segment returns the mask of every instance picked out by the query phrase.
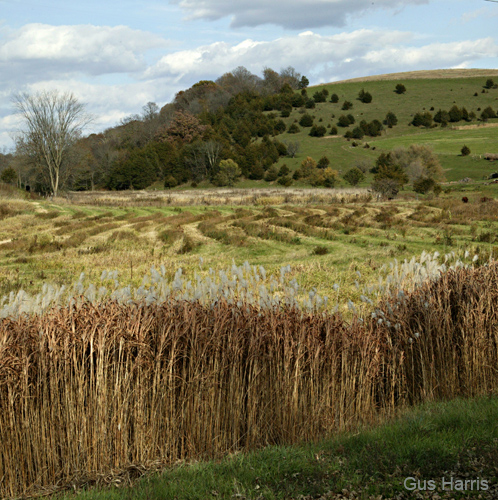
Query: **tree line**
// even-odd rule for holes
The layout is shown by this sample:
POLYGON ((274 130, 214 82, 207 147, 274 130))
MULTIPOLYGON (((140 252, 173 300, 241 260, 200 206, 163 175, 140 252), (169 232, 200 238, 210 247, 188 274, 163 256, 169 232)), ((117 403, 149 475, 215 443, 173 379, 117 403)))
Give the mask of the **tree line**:
MULTIPOLYGON (((116 126, 97 134, 83 135, 84 128, 92 119, 72 93, 44 92, 35 95, 21 94, 15 97, 14 106, 23 119, 24 128, 17 138, 15 154, 0 154, 0 180, 18 184, 43 194, 56 194, 60 189, 89 190, 100 188, 115 190, 142 189, 158 182, 167 189, 189 182, 193 187, 204 181, 217 186, 233 186, 241 176, 254 180, 276 181, 286 187, 296 180, 302 180, 314 186, 334 187, 338 181, 338 172, 330 168, 328 159, 324 157, 317 162, 308 156, 293 174, 285 164, 279 169, 275 165, 282 156, 296 157, 300 143, 287 138, 307 127, 311 136, 337 135, 339 129, 345 129, 344 138, 351 139, 379 136, 386 127, 393 128, 399 121, 391 110, 384 118, 358 122, 350 111, 354 106, 352 101, 344 100, 336 123, 323 126, 307 111, 324 102, 339 103, 339 96, 324 89, 308 94, 308 79, 289 67, 278 72, 265 67, 260 78, 241 66, 215 80, 201 80, 188 89, 178 92, 172 102, 161 108, 152 101, 143 106, 141 113, 126 117, 116 126), (287 127, 284 121, 298 107, 303 116, 287 127)), ((442 176, 428 170, 414 175, 398 151, 385 158, 381 156, 374 167, 354 166, 342 176, 350 185, 356 185, 363 180, 368 169, 374 174, 377 187, 391 185, 392 191, 401 188, 410 179, 420 192, 434 187, 442 176)), ((434 122, 444 126, 450 122, 471 121, 477 116, 455 105, 447 111, 416 113, 411 123, 416 126, 433 126, 434 122)), ((362 88, 356 99, 365 105, 371 103, 375 97, 362 88)), ((481 112, 481 120, 497 117, 490 106, 481 112)), ((428 156, 418 151, 419 156, 413 165, 426 164, 428 156)), ((403 94, 408 91, 403 84, 397 84, 393 92, 403 94)), ((489 79, 482 89, 487 92, 497 86, 489 79)), ((405 154, 413 158, 415 149, 405 154)))
POLYGON ((186 182, 198 183, 206 179, 217 185, 226 185, 232 182, 233 171, 251 179, 262 179, 269 168, 283 155, 287 154, 286 145, 276 137, 285 131, 285 125, 277 115, 266 111, 276 109, 280 110, 301 105, 301 99, 295 100, 295 90, 306 88, 310 81, 290 67, 277 72, 265 67, 261 78, 241 66, 213 81, 200 81, 188 89, 178 92, 172 102, 161 108, 151 101, 144 106, 141 113, 122 120, 120 124, 101 133, 83 136, 83 131, 91 118, 72 93, 44 92, 32 95, 21 94, 14 97, 14 106, 23 119, 24 127, 16 140, 15 154, 8 158, 10 170, 15 172, 19 184, 44 194, 56 194, 61 189, 83 190, 99 188, 114 189, 143 189, 160 180, 167 188, 186 182))

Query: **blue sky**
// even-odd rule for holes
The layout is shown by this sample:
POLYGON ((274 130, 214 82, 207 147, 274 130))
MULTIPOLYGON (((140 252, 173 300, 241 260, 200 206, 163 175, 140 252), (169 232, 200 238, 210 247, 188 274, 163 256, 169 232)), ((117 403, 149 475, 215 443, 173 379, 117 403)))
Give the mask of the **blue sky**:
POLYGON ((161 106, 173 99, 175 93, 203 79, 214 79, 241 65, 260 76, 264 66, 277 70, 290 66, 309 78, 311 84, 377 74, 428 69, 455 68, 498 68, 498 3, 476 0, 291 0, 282 3, 263 0, 143 0, 136 2, 125 0, 88 0, 84 2, 21 0, 0 0, 0 148, 10 149, 17 124, 11 101, 13 93, 54 89, 73 92, 95 116, 91 131, 101 131, 138 112, 150 100, 161 106))

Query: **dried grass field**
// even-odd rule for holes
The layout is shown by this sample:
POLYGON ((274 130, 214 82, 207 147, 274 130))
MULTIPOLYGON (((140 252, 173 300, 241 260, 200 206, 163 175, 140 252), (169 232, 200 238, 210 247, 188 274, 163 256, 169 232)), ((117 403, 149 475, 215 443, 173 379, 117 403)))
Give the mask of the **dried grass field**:
POLYGON ((212 308, 181 300, 155 305, 84 304, 36 316, 24 316, 15 320, 4 319, 0 325, 0 421, 2 496, 12 497, 97 481, 101 477, 135 466, 148 467, 171 464, 178 460, 207 458, 268 445, 296 443, 305 440, 315 440, 363 422, 371 421, 404 405, 418 402, 494 393, 497 386, 498 343, 496 310, 498 267, 494 264, 482 268, 453 271, 409 294, 388 298, 366 322, 354 319, 346 324, 337 314, 307 314, 297 308, 263 310, 245 305, 231 305, 222 299, 212 308))

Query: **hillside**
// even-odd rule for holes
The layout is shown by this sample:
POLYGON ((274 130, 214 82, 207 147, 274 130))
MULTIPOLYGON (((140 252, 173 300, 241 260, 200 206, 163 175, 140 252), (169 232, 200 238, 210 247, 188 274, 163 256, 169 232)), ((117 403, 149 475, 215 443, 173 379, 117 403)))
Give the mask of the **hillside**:
MULTIPOLYGON (((498 70, 463 69, 420 71, 372 76, 308 87, 309 80, 293 70, 282 70, 281 75, 266 67, 261 78, 240 67, 214 81, 201 80, 188 89, 178 92, 173 101, 160 108, 154 103, 146 103, 141 115, 133 115, 115 127, 80 140, 65 174, 65 189, 76 191, 99 189, 116 190, 143 189, 187 189, 234 186, 242 188, 307 187, 350 187, 343 176, 355 165, 366 174, 359 187, 369 186, 373 179, 371 170, 380 154, 415 144, 428 145, 438 157, 448 182, 469 178, 482 181, 495 171, 494 164, 481 158, 486 153, 497 153, 498 123, 498 70), (308 156, 329 170, 311 167, 300 177, 295 172, 308 156), (467 156, 461 156, 464 144, 471 151, 467 156), (237 164, 234 171, 227 176, 233 162, 237 164), (359 98, 362 91, 369 99, 359 98), (398 93, 397 86, 405 89, 398 93)), ((18 158, 0 155, 0 173, 11 164, 25 184, 39 194, 50 194, 52 188, 36 168, 18 158)))
MULTIPOLYGON (((382 75, 314 86, 308 89, 308 98, 325 90, 328 92, 327 101, 318 103, 311 109, 293 109, 289 117, 283 118, 288 130, 293 123, 298 124, 304 113, 308 112, 313 118, 313 123, 327 127, 327 134, 320 138, 309 136, 310 127, 301 127, 297 134, 283 133, 278 139, 299 142, 299 152, 295 158, 280 158, 279 165, 285 163, 294 171, 307 155, 317 160, 325 155, 331 162, 331 167, 343 174, 351 167, 360 164, 371 166, 380 153, 389 151, 397 147, 407 147, 411 144, 427 144, 438 155, 448 181, 456 181, 466 177, 479 180, 497 170, 493 164, 480 157, 486 153, 496 151, 498 142, 497 118, 485 122, 475 119, 469 122, 460 121, 443 128, 437 123, 435 128, 417 127, 410 125, 416 113, 430 112, 433 117, 439 109, 447 111, 454 105, 478 116, 489 106, 494 110, 498 109, 498 88, 484 89, 487 79, 498 74, 498 70, 438 70, 382 75), (399 122, 392 128, 385 128, 379 137, 364 136, 362 140, 348 142, 343 135, 357 126, 362 119, 368 122, 375 120, 383 122, 388 112, 394 112, 399 122), (356 122, 348 127, 338 127, 339 116, 352 114, 356 122), (358 101, 358 93, 363 90, 372 94, 372 102, 365 103, 358 101), (395 88, 398 83, 406 86, 406 94, 396 94, 395 88), (460 151, 464 144, 472 150, 470 156, 461 156, 460 151), (350 110, 341 109, 346 100, 353 104, 350 110), (338 94, 338 103, 329 102, 331 94, 338 94), (330 135, 331 127, 337 127, 338 135, 330 135)), ((372 177, 368 176, 362 185, 370 183, 372 177)))
MULTIPOLYGON (((424 70, 405 72, 391 73, 354 78, 330 83, 347 83, 358 82, 381 81, 392 81, 414 79, 428 79, 451 78, 487 77, 498 76, 498 69, 466 69, 461 68, 457 69, 424 70)), ((310 87, 311 88, 317 87, 317 85, 310 87)))

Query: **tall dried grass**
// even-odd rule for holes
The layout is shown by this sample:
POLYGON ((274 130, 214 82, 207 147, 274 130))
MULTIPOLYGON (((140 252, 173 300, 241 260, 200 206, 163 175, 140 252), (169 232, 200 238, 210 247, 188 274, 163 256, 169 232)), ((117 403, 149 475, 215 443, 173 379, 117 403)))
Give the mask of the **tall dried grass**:
POLYGON ((3 321, 0 327, 0 471, 1 475, 0 496, 28 494, 47 486, 72 484, 134 464, 149 464, 158 460, 168 463, 178 459, 211 456, 246 448, 309 439, 367 417, 372 412, 377 353, 372 339, 344 325, 337 317, 305 315, 297 309, 260 311, 253 307, 235 307, 221 301, 211 309, 192 302, 171 302, 158 305, 125 305, 110 302, 99 305, 85 304, 45 314, 3 321))
POLYGON ((484 267, 453 270, 406 293, 389 294, 369 318, 354 318, 348 323, 333 313, 306 312, 296 307, 261 308, 250 304, 228 304, 223 298, 208 306, 194 301, 169 300, 159 304, 105 302, 97 304, 86 302, 45 313, 1 320, 0 332, 0 496, 28 495, 44 488, 77 484, 138 464, 146 467, 156 462, 171 463, 178 459, 206 457, 271 444, 313 439, 375 417, 380 412, 423 400, 497 392, 498 386, 498 308, 498 265, 493 261, 484 267))
POLYGON ((372 197, 367 189, 359 188, 333 189, 307 189, 287 188, 237 189, 219 188, 215 189, 172 191, 146 191, 112 192, 99 191, 71 193, 71 202, 80 205, 111 206, 162 206, 169 205, 180 206, 203 205, 251 205, 262 206, 286 204, 301 204, 318 203, 322 204, 352 202, 362 203, 371 201, 372 197))
POLYGON ((475 269, 454 269, 442 274, 437 281, 429 281, 407 294, 400 291, 392 294, 382 302, 373 316, 374 327, 382 332, 390 349, 392 359, 405 359, 398 365, 397 376, 403 385, 398 392, 403 401, 411 404, 425 400, 478 395, 498 391, 498 312, 496 305, 498 298, 498 263, 492 262, 475 269))

